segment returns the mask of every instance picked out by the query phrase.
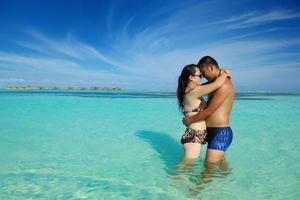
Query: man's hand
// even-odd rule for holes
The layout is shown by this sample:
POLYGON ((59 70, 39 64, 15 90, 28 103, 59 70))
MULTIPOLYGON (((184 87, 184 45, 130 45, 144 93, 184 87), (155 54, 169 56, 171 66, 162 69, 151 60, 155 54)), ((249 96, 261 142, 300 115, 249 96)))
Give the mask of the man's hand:
POLYGON ((188 126, 189 125, 188 120, 189 117, 185 117, 182 119, 182 123, 186 126, 188 126))

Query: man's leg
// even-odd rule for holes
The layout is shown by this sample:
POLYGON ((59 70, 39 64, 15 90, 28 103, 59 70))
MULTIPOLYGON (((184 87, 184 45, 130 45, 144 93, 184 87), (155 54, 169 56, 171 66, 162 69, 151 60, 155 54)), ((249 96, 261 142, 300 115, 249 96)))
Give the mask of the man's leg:
POLYGON ((230 127, 217 127, 213 128, 209 127, 207 129, 208 134, 207 136, 208 144, 206 156, 206 162, 212 163, 216 163, 222 160, 224 157, 226 151, 230 145, 232 141, 233 136, 232 131, 230 127))
POLYGON ((223 160, 225 153, 225 152, 219 150, 211 149, 207 149, 203 172, 201 174, 204 184, 205 183, 211 182, 216 169, 223 160))
POLYGON ((225 154, 225 152, 220 150, 212 149, 207 149, 205 161, 209 163, 217 163, 223 159, 225 154))

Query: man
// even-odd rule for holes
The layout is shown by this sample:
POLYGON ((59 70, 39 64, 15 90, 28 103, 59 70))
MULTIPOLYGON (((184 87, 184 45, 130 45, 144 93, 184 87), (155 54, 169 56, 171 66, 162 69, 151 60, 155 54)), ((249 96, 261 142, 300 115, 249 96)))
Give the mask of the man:
MULTIPOLYGON (((224 156, 227 149, 231 143, 233 135, 229 123, 229 117, 232 107, 234 99, 234 94, 235 94, 233 85, 229 77, 222 86, 213 93, 209 95, 208 104, 207 108, 196 114, 190 117, 183 118, 183 123, 187 126, 192 123, 199 121, 206 120, 207 130, 207 140, 208 144, 205 162, 210 163, 217 163, 222 160, 224 156)), ((216 60, 209 56, 204 56, 206 57, 201 58, 197 66, 199 67, 200 71, 203 75, 209 82, 213 81, 220 75, 221 71, 216 60)))

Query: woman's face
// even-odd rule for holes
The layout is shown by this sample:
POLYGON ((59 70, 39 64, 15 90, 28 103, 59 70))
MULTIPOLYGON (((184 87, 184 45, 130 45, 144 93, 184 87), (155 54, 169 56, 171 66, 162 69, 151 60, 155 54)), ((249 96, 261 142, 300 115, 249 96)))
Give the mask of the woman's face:
POLYGON ((199 84, 201 80, 202 75, 198 67, 196 67, 195 70, 194 75, 192 75, 190 76, 190 80, 197 84, 199 84))

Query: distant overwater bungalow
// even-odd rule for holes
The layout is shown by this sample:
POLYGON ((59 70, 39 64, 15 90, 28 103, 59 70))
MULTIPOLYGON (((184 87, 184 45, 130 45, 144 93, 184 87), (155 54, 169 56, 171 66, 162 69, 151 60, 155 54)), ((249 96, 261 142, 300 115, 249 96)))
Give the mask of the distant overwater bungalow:
POLYGON ((25 86, 7 86, 3 88, 6 90, 90 90, 107 91, 120 91, 124 89, 121 87, 116 87, 98 86, 91 86, 87 87, 79 86, 66 86, 62 87, 56 86, 51 86, 47 87, 41 86, 34 86, 29 85, 25 86))

